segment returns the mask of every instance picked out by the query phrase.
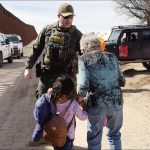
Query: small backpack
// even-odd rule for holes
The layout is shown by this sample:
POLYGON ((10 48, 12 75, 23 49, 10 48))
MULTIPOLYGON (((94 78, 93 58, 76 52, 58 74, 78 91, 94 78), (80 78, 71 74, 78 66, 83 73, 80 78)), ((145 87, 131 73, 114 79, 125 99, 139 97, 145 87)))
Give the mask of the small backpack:
POLYGON ((50 142, 53 146, 57 146, 60 147, 64 146, 65 142, 66 142, 67 132, 67 125, 65 119, 59 114, 54 114, 49 121, 45 124, 44 129, 44 137, 43 137, 46 141, 50 142))
POLYGON ((53 114, 51 118, 44 126, 43 138, 48 142, 50 143, 54 146, 60 147, 64 146, 65 142, 66 142, 67 132, 69 129, 71 125, 73 120, 74 120, 75 116, 73 116, 72 120, 70 122, 67 127, 67 125, 66 122, 63 116, 65 116, 65 115, 73 100, 71 100, 66 109, 64 115, 58 114, 53 114))

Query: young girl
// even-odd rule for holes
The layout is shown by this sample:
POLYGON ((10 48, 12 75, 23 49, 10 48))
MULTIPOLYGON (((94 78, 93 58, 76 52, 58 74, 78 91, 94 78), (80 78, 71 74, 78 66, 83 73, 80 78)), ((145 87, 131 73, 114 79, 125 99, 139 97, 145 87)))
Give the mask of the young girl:
POLYGON ((65 114, 64 118, 66 121, 67 125, 71 122, 71 120, 72 122, 70 126, 68 130, 66 143, 65 144, 63 147, 54 147, 55 150, 71 150, 73 146, 73 142, 75 137, 75 127, 74 120, 73 122, 72 119, 74 116, 74 115, 80 119, 81 120, 86 120, 88 116, 87 117, 87 112, 83 109, 81 107, 77 101, 76 98, 75 89, 73 81, 69 77, 65 76, 62 76, 57 78, 52 87, 52 89, 50 89, 49 88, 48 93, 44 94, 38 99, 36 103, 34 112, 34 116, 37 122, 37 123, 32 136, 33 143, 36 145, 41 144, 43 131, 43 127, 44 125, 48 120, 52 114, 53 113, 65 114), (72 100, 71 104, 70 105, 70 100, 72 100), (66 109, 67 107, 67 112, 65 113, 66 109))

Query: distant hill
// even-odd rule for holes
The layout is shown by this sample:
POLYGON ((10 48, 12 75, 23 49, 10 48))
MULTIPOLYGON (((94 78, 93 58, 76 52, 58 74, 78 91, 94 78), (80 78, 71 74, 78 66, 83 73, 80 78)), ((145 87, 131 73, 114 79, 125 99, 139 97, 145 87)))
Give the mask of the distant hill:
POLYGON ((1 3, 0 5, 0 32, 7 34, 17 34, 21 36, 23 41, 23 44, 26 45, 28 44, 37 37, 37 33, 34 27, 35 26, 33 26, 29 24, 27 24, 22 21, 10 12, 3 7, 1 3))

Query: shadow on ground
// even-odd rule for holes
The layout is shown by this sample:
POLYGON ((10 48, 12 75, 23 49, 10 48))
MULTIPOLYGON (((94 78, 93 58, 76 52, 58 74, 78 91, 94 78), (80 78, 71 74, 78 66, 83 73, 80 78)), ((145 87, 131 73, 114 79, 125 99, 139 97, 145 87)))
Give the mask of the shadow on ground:
POLYGON ((75 146, 74 145, 73 150, 87 150, 87 148, 83 147, 75 146))
POLYGON ((123 74, 127 77, 134 77, 132 76, 143 74, 150 75, 150 71, 148 70, 137 70, 133 69, 130 69, 123 71, 123 74))
POLYGON ((143 91, 149 92, 150 90, 150 89, 123 89, 122 91, 125 93, 136 93, 145 92, 143 91))

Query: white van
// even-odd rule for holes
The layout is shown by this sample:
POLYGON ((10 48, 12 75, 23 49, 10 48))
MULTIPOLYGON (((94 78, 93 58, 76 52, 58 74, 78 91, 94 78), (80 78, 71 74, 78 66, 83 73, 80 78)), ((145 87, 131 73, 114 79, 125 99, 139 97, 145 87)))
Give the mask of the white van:
POLYGON ((8 63, 12 63, 13 62, 13 58, 12 53, 10 46, 9 41, 6 36, 5 34, 1 33, 0 34, 0 66, 1 68, 3 64, 3 60, 6 59, 7 59, 8 63))
POLYGON ((13 53, 13 56, 19 58, 20 59, 23 55, 23 45, 22 40, 20 36, 15 34, 8 34, 6 35, 10 43, 11 49, 13 53))

